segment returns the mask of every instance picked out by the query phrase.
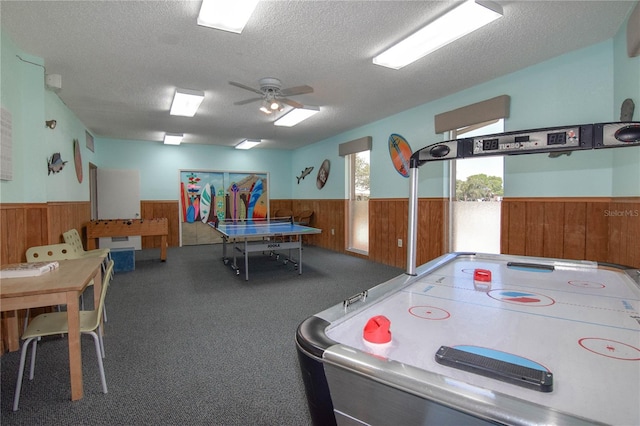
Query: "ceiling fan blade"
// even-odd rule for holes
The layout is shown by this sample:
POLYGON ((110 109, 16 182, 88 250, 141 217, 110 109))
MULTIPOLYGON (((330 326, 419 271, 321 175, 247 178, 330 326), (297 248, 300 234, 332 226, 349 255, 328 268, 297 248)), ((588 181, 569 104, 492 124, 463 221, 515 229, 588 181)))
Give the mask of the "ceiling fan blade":
POLYGON ((263 97, 258 97, 260 98, 253 98, 241 101, 234 102, 234 105, 242 105, 250 103, 257 101, 259 101, 263 99, 263 97))
POLYGON ((301 86, 298 86, 285 89, 283 89, 279 92, 284 96, 291 96, 311 93, 315 90, 312 87, 305 85, 301 86))
POLYGON ((229 81, 229 84, 243 89, 251 91, 258 94, 263 95, 263 94, 264 93, 259 90, 242 84, 237 82, 229 81))
POLYGON ((304 105, 295 101, 285 98, 279 98, 278 100, 282 102, 295 108, 303 108, 304 106, 304 105))

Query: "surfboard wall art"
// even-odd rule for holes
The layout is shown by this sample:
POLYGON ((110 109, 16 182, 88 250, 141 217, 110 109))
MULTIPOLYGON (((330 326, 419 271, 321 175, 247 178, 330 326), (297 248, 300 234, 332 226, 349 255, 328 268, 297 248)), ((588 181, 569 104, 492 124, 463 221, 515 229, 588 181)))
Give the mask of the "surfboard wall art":
POLYGON ((318 172, 316 181, 316 185, 318 189, 322 189, 325 185, 328 179, 330 170, 330 161, 327 159, 325 159, 322 164, 318 172))
POLYGON ((73 141, 74 145, 74 159, 76 175, 79 183, 82 183, 83 179, 83 174, 82 161, 80 149, 80 145, 78 139, 74 139, 73 141))
POLYGON ((200 197, 200 210, 201 220, 204 224, 208 222, 209 216, 211 210, 211 206, 214 205, 214 200, 215 188, 208 183, 207 183, 202 190, 200 197))
POLYGON ((189 204, 187 208, 187 214, 186 218, 188 223, 193 223, 196 219, 198 215, 199 211, 199 202, 195 203, 200 189, 199 183, 201 179, 195 173, 191 173, 187 176, 188 182, 187 187, 187 191, 189 200, 189 204))
POLYGON ((408 178, 410 169, 409 160, 412 154, 411 148, 407 141, 399 134, 391 134, 388 139, 389 151, 393 165, 397 172, 402 176, 408 178))
POLYGON ((187 214, 187 209, 190 203, 189 204, 189 199, 184 182, 181 182, 180 190, 181 196, 182 219, 183 222, 186 222, 187 214))

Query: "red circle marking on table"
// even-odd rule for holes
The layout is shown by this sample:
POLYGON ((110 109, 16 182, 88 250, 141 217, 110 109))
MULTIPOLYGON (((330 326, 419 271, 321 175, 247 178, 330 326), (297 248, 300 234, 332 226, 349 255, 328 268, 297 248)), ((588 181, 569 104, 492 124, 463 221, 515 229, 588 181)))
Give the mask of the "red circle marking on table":
POLYGON ((591 337, 582 338, 577 342, 581 347, 595 354, 610 358, 626 361, 640 361, 640 349, 631 345, 624 343, 608 339, 591 337))
POLYGON ((452 315, 447 311, 440 308, 429 306, 414 306, 408 309, 410 314, 419 318, 430 320, 442 320, 447 319, 452 315))

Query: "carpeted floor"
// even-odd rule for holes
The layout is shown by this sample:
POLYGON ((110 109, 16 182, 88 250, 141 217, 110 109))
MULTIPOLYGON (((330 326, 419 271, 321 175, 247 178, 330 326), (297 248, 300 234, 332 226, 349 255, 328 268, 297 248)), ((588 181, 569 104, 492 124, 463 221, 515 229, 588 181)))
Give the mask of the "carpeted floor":
POLYGON ((159 250, 136 251, 135 271, 117 273, 107 295, 108 321, 105 325, 105 371, 109 393, 102 394, 92 339, 87 336, 82 337, 84 385, 84 399, 70 402, 67 344, 65 339, 53 337, 39 343, 35 379, 31 383, 25 373, 19 412, 11 412, 20 352, 6 353, 1 358, 1 421, 3 425, 65 424, 70 425, 192 424, 223 425, 306 425, 311 423, 297 360, 294 337, 297 326, 306 318, 331 306, 356 293, 401 274, 403 270, 305 245, 303 274, 299 275, 292 266, 258 254, 251 256, 248 282, 221 262, 222 245, 204 245, 169 249, 166 263, 159 262, 159 250))

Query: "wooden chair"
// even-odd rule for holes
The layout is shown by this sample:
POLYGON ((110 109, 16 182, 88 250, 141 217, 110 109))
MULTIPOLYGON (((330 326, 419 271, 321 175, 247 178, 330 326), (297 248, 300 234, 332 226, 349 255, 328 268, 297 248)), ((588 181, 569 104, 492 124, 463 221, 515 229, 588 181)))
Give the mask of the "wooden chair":
MULTIPOLYGON (((311 221, 311 219, 314 213, 312 210, 305 210, 301 212, 294 216, 294 223, 305 226, 309 226, 311 221)), ((300 237, 302 242, 303 243, 304 243, 302 234, 300 237)))
POLYGON ((308 226, 310 225, 311 219, 314 213, 312 210, 305 210, 301 212, 294 216, 294 222, 301 225, 308 226))
MULTIPOLYGON (((55 312, 38 315, 28 326, 22 337, 24 341, 22 346, 19 369, 14 398, 13 411, 17 411, 18 409, 27 351, 31 342, 32 348, 29 380, 33 380, 34 374, 37 344, 42 337, 60 334, 68 334, 67 312, 55 312)), ((102 327, 100 319, 103 312, 107 289, 111 280, 114 262, 109 260, 107 270, 103 278, 103 283, 99 303, 96 309, 89 311, 80 310, 80 333, 91 335, 94 340, 103 393, 107 393, 107 388, 102 359, 105 357, 104 343, 102 339, 102 327)))
POLYGON ((274 212, 274 214, 273 218, 278 219, 289 218, 293 220, 294 215, 292 210, 288 209, 279 209, 274 212))

